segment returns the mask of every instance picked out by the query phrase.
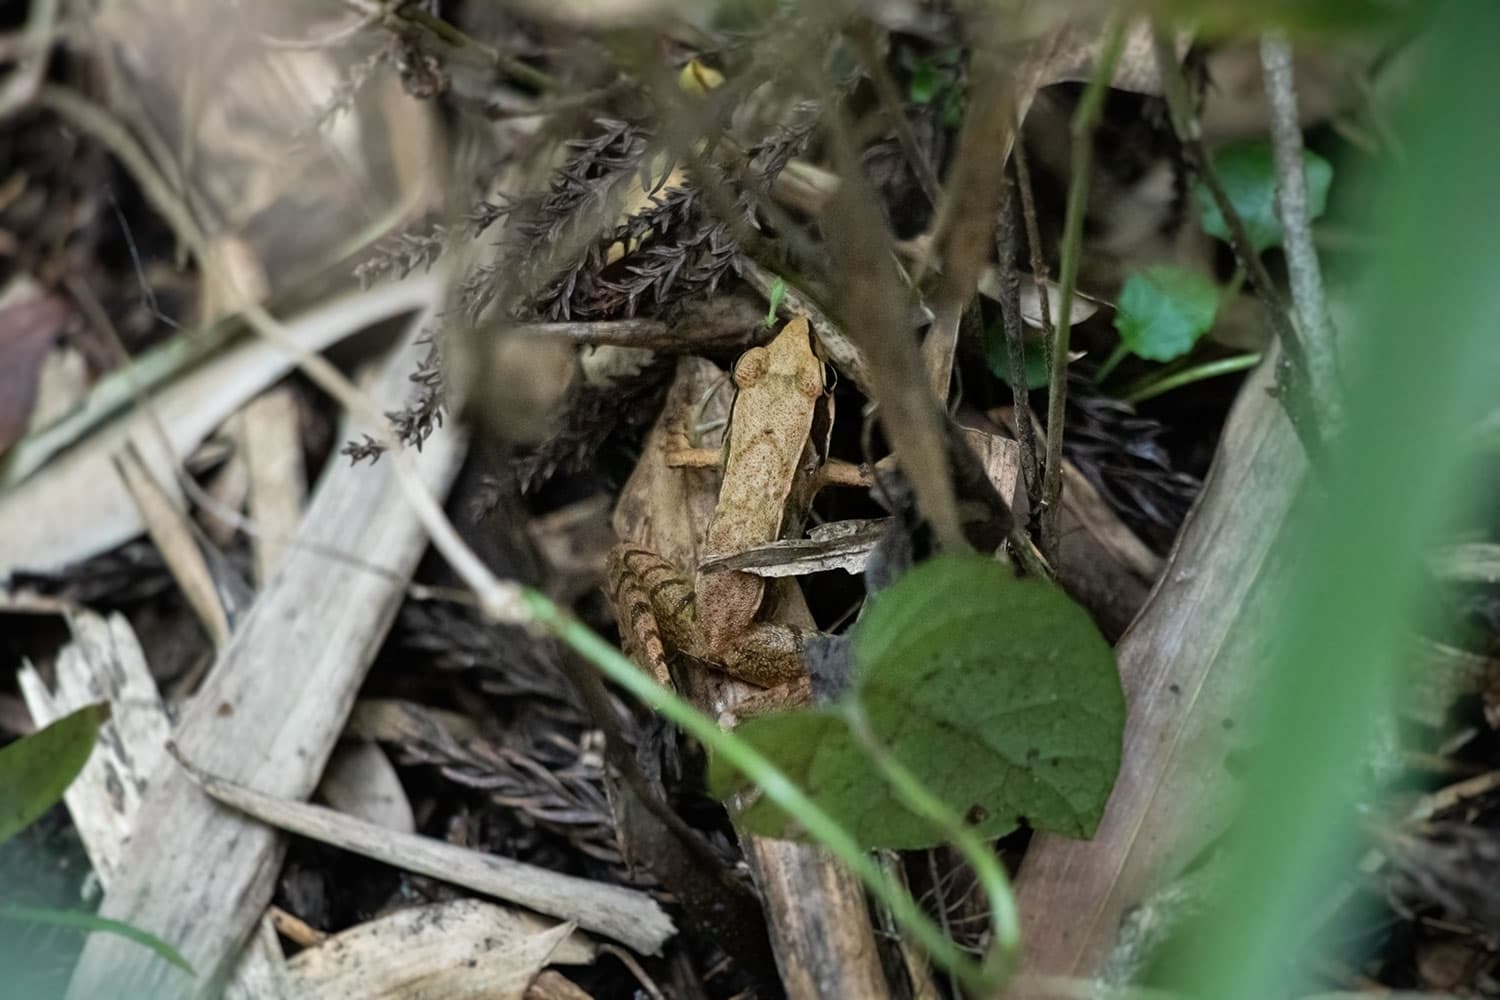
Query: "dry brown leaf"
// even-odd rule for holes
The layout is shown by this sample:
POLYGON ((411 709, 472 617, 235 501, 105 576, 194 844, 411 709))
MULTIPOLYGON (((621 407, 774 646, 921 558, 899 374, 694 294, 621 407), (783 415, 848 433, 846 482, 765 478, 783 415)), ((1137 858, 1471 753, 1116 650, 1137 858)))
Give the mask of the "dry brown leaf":
POLYGON ((543 966, 550 963, 574 965, 592 963, 597 949, 572 923, 560 923, 476 900, 466 899, 404 909, 332 936, 319 945, 303 950, 287 963, 292 996, 384 1000, 422 996, 458 1000, 519 1000, 543 966))
MULTIPOLYGON (((676 374, 658 421, 644 445, 642 456, 622 490, 611 520, 618 539, 647 545, 664 558, 679 566, 696 566, 700 556, 701 532, 711 518, 717 497, 717 472, 711 469, 675 468, 668 465, 664 455, 685 422, 701 425, 717 424, 728 419, 732 394, 721 369, 702 358, 682 358, 678 363, 676 374)), ((698 442, 705 447, 714 447, 713 438, 698 442)))
MULTIPOLYGON (((200 4, 185 0, 109 0, 90 8, 90 34, 101 42, 94 53, 115 100, 113 111, 125 118, 179 189, 189 191, 216 257, 238 277, 278 294, 335 265, 408 218, 420 214, 442 190, 434 105, 407 97, 394 67, 380 56, 384 39, 378 31, 363 32, 342 45, 291 47, 273 44, 269 38, 310 38, 326 30, 326 7, 283 0, 253 4, 200 4)), ((205 286, 203 307, 211 313, 224 290, 205 286)))
POLYGON ((36 401, 41 370, 55 340, 68 316, 67 305, 58 297, 47 295, 34 295, 6 295, 10 302, 0 307, 0 456, 25 433, 36 401))
MULTIPOLYGON (((1269 130, 1269 115, 1259 48, 1257 41, 1248 40, 1221 45, 1207 55, 1205 72, 1209 82, 1199 120, 1205 141, 1213 144, 1250 136, 1265 136, 1269 130)), ((1360 76, 1373 61, 1374 50, 1368 46, 1344 44, 1336 48, 1325 47, 1320 51, 1305 50, 1294 53, 1294 65, 1299 120, 1304 129, 1311 129, 1355 105, 1360 97, 1360 76)))

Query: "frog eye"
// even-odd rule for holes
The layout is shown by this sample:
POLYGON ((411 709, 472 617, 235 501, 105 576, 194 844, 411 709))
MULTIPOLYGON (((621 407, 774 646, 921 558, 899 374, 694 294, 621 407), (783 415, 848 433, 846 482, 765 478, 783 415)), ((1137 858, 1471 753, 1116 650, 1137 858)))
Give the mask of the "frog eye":
POLYGON ((736 385, 740 388, 744 388, 757 382, 764 377, 769 368, 770 360, 768 348, 763 347, 755 347, 744 353, 736 363, 733 375, 736 385))

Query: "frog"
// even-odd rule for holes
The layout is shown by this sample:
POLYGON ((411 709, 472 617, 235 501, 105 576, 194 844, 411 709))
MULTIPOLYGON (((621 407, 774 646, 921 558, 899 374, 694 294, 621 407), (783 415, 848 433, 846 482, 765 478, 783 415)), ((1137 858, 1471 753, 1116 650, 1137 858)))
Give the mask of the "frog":
MULTIPOLYGON (((607 561, 608 591, 627 653, 669 688, 672 684, 668 651, 675 650, 757 687, 776 688, 800 681, 805 676, 804 651, 812 630, 760 619, 768 582, 758 575, 732 570, 686 571, 643 545, 627 542, 614 546, 607 561)), ((826 392, 824 364, 813 349, 809 320, 796 315, 767 344, 749 349, 735 363, 731 377, 737 390, 722 458, 723 478, 704 541, 704 560, 776 541, 781 535, 812 431, 819 402, 826 392)), ((692 448, 666 455, 669 465, 705 464, 692 448)))

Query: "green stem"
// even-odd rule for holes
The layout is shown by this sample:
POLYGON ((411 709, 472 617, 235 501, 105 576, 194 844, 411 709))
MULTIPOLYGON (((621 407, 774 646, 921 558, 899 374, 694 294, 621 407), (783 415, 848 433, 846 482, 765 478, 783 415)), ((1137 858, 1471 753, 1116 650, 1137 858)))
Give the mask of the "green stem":
MULTIPOLYGON (((536 623, 551 632, 604 673, 612 681, 675 724, 752 780, 771 801, 797 820, 807 834, 845 863, 894 917, 919 942, 935 963, 952 972, 971 990, 981 996, 993 994, 1002 983, 992 977, 1005 972, 1012 963, 1015 933, 1007 911, 1012 905, 1008 893, 991 899, 992 911, 1007 923, 997 923, 997 948, 982 966, 972 960, 928 918, 906 889, 887 876, 850 833, 750 744, 719 728, 716 722, 657 683, 601 637, 562 611, 551 600, 535 590, 523 588, 520 596, 536 623)), ((996 883, 992 874, 985 885, 992 890, 996 883)))
POLYGON ((1115 348, 1095 374, 1093 380, 1096 385, 1102 384, 1113 371, 1129 354, 1130 350, 1125 343, 1121 342, 1115 348))
POLYGON ((1247 270, 1242 266, 1237 266, 1229 282, 1220 295, 1220 303, 1228 303, 1235 299, 1240 293, 1247 277, 1247 270))
POLYGON ((1210 362, 1163 377, 1145 380, 1138 383, 1122 397, 1125 402, 1136 404, 1189 384, 1206 379, 1243 371, 1255 367, 1263 356, 1258 353, 1250 353, 1210 362))
POLYGON ((1072 302, 1076 287, 1082 244, 1082 233, 1093 154, 1093 131, 1101 114, 1104 97, 1122 49, 1125 19, 1118 17, 1112 21, 1099 58, 1073 118, 1071 132, 1073 149, 1071 178, 1067 202, 1061 258, 1059 313, 1051 346, 1046 455, 1041 503, 1042 542, 1045 556, 1055 556, 1059 538, 1062 484, 1062 446, 1072 302))
POLYGON ((996 985, 1006 983, 1015 969, 1020 947, 1020 921, 1009 879, 990 846, 980 838, 944 803, 928 791, 919 778, 903 765, 878 742, 862 714, 856 710, 844 713, 850 729, 868 756, 907 808, 928 821, 954 843, 971 866, 989 900, 993 945, 984 962, 983 971, 987 981, 996 985))

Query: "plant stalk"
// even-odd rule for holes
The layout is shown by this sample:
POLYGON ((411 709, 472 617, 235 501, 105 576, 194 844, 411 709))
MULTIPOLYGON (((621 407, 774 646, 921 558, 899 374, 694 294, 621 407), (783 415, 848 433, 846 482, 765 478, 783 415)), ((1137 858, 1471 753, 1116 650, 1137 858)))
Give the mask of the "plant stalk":
POLYGON ((1046 454, 1041 502, 1042 550, 1049 559, 1055 559, 1060 536, 1064 423, 1069 343, 1073 298, 1076 287, 1082 246, 1082 234, 1093 155, 1093 131, 1101 115, 1105 93, 1112 78, 1123 44, 1125 20, 1117 16, 1111 23, 1098 60, 1072 120, 1072 175, 1068 194, 1061 257, 1059 313, 1051 352, 1046 437, 1046 454))
POLYGON ((1276 209, 1283 231, 1283 245, 1294 308, 1307 355, 1308 375, 1315 397, 1324 402, 1325 427, 1336 428, 1341 418, 1341 398, 1337 346, 1325 299, 1319 260, 1312 236, 1303 159, 1303 139, 1299 121, 1290 42, 1282 32, 1272 31, 1262 37, 1261 59, 1270 114, 1270 127, 1276 170, 1276 209))

